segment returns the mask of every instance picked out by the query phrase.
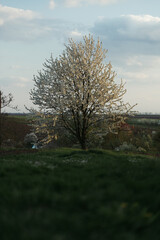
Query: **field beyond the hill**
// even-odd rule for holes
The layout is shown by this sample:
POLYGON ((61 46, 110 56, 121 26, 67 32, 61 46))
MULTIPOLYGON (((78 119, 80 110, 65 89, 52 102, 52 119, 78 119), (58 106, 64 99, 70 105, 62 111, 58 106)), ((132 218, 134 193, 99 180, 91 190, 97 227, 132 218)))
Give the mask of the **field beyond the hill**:
POLYGON ((116 153, 109 151, 94 150, 84 151, 73 149, 61 149, 57 150, 40 150, 32 153, 0 155, 0 240, 7 240, 85 240, 144 240, 160 240, 160 159, 137 155, 116 153))

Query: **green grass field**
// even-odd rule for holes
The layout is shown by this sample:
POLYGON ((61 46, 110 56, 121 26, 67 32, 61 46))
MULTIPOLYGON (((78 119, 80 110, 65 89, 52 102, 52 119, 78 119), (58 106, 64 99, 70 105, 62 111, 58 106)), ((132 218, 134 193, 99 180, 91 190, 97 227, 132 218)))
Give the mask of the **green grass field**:
POLYGON ((160 240, 160 159, 156 159, 138 155, 130 155, 98 150, 83 151, 70 149, 62 149, 58 150, 42 151, 36 153, 16 155, 8 155, 0 156, 0 240, 81 240, 85 239, 90 240, 160 240))

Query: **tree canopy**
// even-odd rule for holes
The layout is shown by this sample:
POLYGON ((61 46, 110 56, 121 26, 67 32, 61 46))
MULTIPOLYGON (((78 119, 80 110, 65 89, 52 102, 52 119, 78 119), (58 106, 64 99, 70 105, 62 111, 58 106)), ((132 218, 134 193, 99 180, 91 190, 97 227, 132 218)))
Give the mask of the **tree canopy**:
POLYGON ((54 135, 54 128, 55 130, 57 125, 63 127, 76 137, 82 148, 82 149, 86 149, 87 143, 94 136, 100 137, 110 131, 115 132, 121 124, 132 111, 133 107, 128 103, 124 103, 122 98, 126 92, 122 79, 119 84, 115 81, 116 73, 112 69, 111 63, 105 63, 105 60, 107 52, 103 47, 99 39, 95 42, 92 35, 88 36, 84 36, 83 41, 77 42, 70 38, 68 45, 65 45, 65 49, 59 58, 53 59, 52 55, 44 64, 44 68, 34 77, 34 87, 30 93, 31 99, 39 108, 38 114, 39 118, 37 127, 38 131, 44 131, 50 140, 54 135))

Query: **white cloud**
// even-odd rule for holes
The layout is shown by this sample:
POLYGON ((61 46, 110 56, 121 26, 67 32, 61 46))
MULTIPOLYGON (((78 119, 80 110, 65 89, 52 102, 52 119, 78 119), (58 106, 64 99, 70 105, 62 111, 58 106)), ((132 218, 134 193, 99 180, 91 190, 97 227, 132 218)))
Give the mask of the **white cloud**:
MULTIPOLYGON (((150 15, 128 15, 127 17, 131 19, 136 22, 143 23, 160 23, 160 18, 158 17, 154 17, 150 15)), ((125 18, 125 15, 121 15, 124 16, 125 18)))
POLYGON ((45 19, 41 17, 40 16, 40 15, 32 11, 8 7, 0 5, 0 40, 3 41, 33 41, 43 39, 50 39, 50 38, 55 36, 56 38, 67 33, 67 31, 71 30, 70 24, 66 22, 55 19, 45 19))
POLYGON ((69 37, 72 38, 77 38, 75 39, 79 38, 78 39, 82 37, 82 33, 76 30, 73 31, 72 30, 69 34, 69 37))
POLYGON ((138 16, 134 15, 122 15, 122 16, 118 18, 110 19, 102 17, 99 17, 99 18, 92 30, 94 32, 103 36, 104 34, 107 38, 111 38, 114 40, 131 40, 136 41, 159 42, 160 40, 160 19, 159 17, 155 17, 148 15, 142 15, 138 16))
POLYGON ((49 29, 40 25, 37 28, 37 24, 36 22, 37 20, 41 21, 40 15, 30 10, 26 10, 4 6, 0 5, 0 40, 10 41, 11 40, 25 40, 23 39, 31 40, 42 34, 43 32, 46 33, 49 29))
POLYGON ((30 79, 29 79, 25 77, 20 77, 17 79, 21 82, 25 83, 30 82, 30 79))
POLYGON ((82 0, 76 0, 78 1, 74 0, 66 0, 65 3, 66 6, 69 7, 77 7, 81 5, 82 0))
POLYGON ((22 83, 16 83, 15 85, 16 87, 25 88, 26 86, 26 84, 22 83))
POLYGON ((0 25, 1 27, 4 23, 4 20, 0 18, 0 25))
POLYGON ((14 79, 14 84, 16 87, 25 88, 30 81, 31 80, 25 77, 12 77, 13 81, 14 79))
POLYGON ((141 68, 145 69, 144 68, 150 71, 152 68, 152 70, 156 68, 158 66, 160 66, 160 54, 159 56, 151 55, 144 55, 138 54, 140 55, 133 55, 126 58, 125 57, 124 65, 128 66, 126 67, 128 68, 132 68, 137 67, 141 68))
POLYGON ((34 19, 34 18, 39 16, 38 14, 30 10, 26 10, 4 6, 0 5, 0 25, 2 25, 9 21, 12 21, 17 19, 21 19, 30 20, 34 19))
POLYGON ((56 5, 54 0, 50 0, 49 4, 49 8, 52 9, 53 9, 57 6, 56 5))
POLYGON ((117 56, 119 63, 116 69, 116 71, 120 77, 133 84, 136 83, 140 84, 142 83, 143 84, 144 82, 150 85, 155 84, 160 84, 159 77, 159 70, 160 60, 160 56, 148 55, 134 55, 130 56, 121 58, 121 56, 117 56), (132 60, 133 58, 133 62, 132 60))
POLYGON ((136 71, 132 72, 127 72, 127 71, 123 73, 124 77, 124 81, 125 80, 128 82, 133 82, 131 83, 135 82, 134 83, 138 81, 141 83, 145 83, 148 82, 148 77, 147 73, 137 71, 136 73, 136 71))
POLYGON ((113 54, 133 55, 145 54, 160 55, 160 17, 155 17, 148 15, 124 15, 117 18, 109 18, 99 17, 92 28, 90 30, 93 35, 99 36, 102 41, 104 46, 113 54))
POLYGON ((11 76, 0 78, 0 80, 2 80, 4 84, 2 85, 3 87, 8 86, 12 86, 14 88, 15 86, 18 87, 16 86, 21 87, 26 87, 31 81, 29 78, 21 76, 12 76, 14 75, 11 76))
POLYGON ((0 27, 0 40, 3 41, 34 41, 34 40, 43 38, 48 37, 48 36, 52 30, 51 28, 41 23, 41 20, 36 21, 25 21, 19 20, 21 21, 12 21, 0 27))
POLYGON ((129 102, 131 105, 137 103, 139 103, 138 104, 135 109, 135 110, 143 113, 146 112, 158 113, 160 112, 157 104, 160 100, 159 89, 160 88, 160 84, 148 85, 144 83, 145 84, 138 85, 137 87, 136 83, 134 86, 133 84, 131 85, 127 84, 127 92, 125 96, 124 95, 124 100, 129 102))
POLYGON ((123 0, 65 0, 64 2, 67 7, 78 7, 84 5, 107 5, 116 3, 121 1, 123 0))
POLYGON ((139 58, 139 56, 131 56, 133 57, 129 57, 126 62, 127 67, 128 66, 132 66, 137 67, 138 65, 140 68, 143 64, 143 63, 139 58))
POLYGON ((68 39, 68 37, 72 37, 76 38, 80 37, 82 29, 83 29, 83 33, 85 31, 86 27, 72 22, 68 22, 64 20, 56 19, 53 18, 49 19, 43 18, 38 14, 29 10, 18 9, 9 7, 7 7, 0 5, 0 40, 3 41, 28 41, 32 42, 38 40, 50 39, 55 38, 64 43, 64 40, 68 39), (77 29, 79 30, 74 30, 77 29))
POLYGON ((88 0, 88 3, 92 4, 96 4, 105 5, 112 4, 122 1, 120 0, 88 0))
POLYGON ((117 33, 122 37, 130 39, 137 40, 142 41, 140 40, 155 41, 160 41, 160 18, 151 16, 149 15, 136 16, 134 15, 129 15, 125 16, 122 16, 123 22, 126 25, 121 25, 119 29, 117 29, 117 33))
POLYGON ((145 112, 159 112, 157 103, 160 101, 160 96, 159 91, 160 87, 159 74, 160 54, 159 56, 147 55, 134 55, 126 57, 117 55, 117 62, 118 62, 114 69, 117 73, 117 79, 122 78, 125 83, 126 81, 126 86, 127 92, 125 96, 126 101, 128 101, 132 104, 139 103, 135 110, 137 110, 141 112, 147 111, 145 112), (138 61, 138 64, 135 63, 138 61), (130 60, 133 59, 133 61, 130 60), (127 63, 130 62, 129 64, 127 63))
POLYGON ((16 70, 21 68, 21 66, 20 65, 16 65, 14 64, 10 66, 11 69, 16 70))

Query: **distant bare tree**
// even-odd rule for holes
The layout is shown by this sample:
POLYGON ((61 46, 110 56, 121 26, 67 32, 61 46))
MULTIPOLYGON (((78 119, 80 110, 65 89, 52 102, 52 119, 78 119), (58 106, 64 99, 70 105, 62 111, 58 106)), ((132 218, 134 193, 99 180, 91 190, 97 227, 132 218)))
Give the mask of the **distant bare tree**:
POLYGON ((17 106, 15 107, 10 104, 13 102, 13 96, 10 92, 8 95, 4 95, 2 91, 0 89, 0 147, 2 144, 2 117, 4 114, 3 112, 2 114, 2 109, 6 107, 9 107, 13 109, 18 110, 17 106))

